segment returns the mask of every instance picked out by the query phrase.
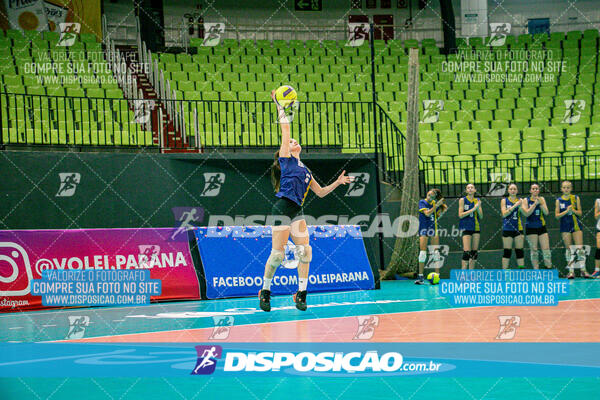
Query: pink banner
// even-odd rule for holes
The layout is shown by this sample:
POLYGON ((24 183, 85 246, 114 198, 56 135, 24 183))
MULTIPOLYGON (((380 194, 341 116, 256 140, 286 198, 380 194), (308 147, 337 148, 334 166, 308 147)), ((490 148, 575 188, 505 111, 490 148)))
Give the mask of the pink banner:
POLYGON ((41 296, 33 296, 30 292, 30 280, 41 278, 41 272, 48 269, 63 270, 104 269, 150 269, 152 279, 162 280, 162 295, 151 297, 152 301, 184 299, 200 299, 200 294, 198 281, 187 241, 173 241, 174 228, 144 228, 142 229, 101 229, 0 231, 0 312, 20 311, 44 308, 41 301, 41 296))

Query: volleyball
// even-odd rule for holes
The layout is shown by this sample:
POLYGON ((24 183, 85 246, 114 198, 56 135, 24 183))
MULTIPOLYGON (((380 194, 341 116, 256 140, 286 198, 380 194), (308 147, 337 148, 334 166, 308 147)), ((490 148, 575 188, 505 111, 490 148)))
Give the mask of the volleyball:
POLYGON ((296 90, 292 87, 288 85, 283 85, 285 86, 281 86, 276 90, 275 97, 277 104, 284 108, 288 107, 295 103, 297 99, 297 94, 296 90))
POLYGON ((432 285, 436 285, 439 284, 440 278, 439 274, 437 273, 433 272, 429 274, 428 273, 427 279, 432 285))

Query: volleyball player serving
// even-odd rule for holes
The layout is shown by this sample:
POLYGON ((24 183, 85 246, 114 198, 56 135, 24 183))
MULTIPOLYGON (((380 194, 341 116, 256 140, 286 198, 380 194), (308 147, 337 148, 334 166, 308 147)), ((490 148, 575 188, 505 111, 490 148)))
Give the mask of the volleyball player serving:
POLYGON ((285 258, 285 246, 290 235, 296 247, 296 256, 299 260, 298 268, 299 286, 297 293, 293 297, 296 307, 303 311, 307 309, 306 301, 309 267, 312 257, 312 249, 309 243, 309 236, 302 206, 310 188, 318 197, 323 197, 335 190, 338 186, 350 183, 353 179, 343 171, 333 183, 325 187, 321 187, 314 178, 310 170, 300 160, 300 153, 302 149, 299 143, 290 137, 290 125, 283 108, 276 102, 274 90, 271 95, 276 104, 282 134, 280 150, 275 153, 275 158, 271 171, 271 175, 278 199, 272 209, 272 214, 282 218, 277 218, 272 230, 272 250, 266 263, 263 283, 263 287, 259 292, 260 308, 265 311, 270 311, 271 307, 270 300, 272 279, 277 269, 285 258))

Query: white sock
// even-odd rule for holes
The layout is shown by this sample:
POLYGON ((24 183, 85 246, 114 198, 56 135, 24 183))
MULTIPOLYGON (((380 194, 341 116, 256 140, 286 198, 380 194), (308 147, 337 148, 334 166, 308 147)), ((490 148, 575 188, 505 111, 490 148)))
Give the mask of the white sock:
POLYGON ((307 286, 308 280, 307 278, 299 278, 299 291, 305 291, 307 290, 307 286))
POLYGON ((264 277, 263 282, 263 289, 266 290, 270 290, 271 286, 272 278, 268 278, 264 277))

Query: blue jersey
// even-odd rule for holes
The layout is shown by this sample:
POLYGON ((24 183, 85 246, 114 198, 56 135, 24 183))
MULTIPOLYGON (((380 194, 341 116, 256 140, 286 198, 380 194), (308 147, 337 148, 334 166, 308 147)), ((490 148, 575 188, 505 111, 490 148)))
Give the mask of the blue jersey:
MULTIPOLYGON (((512 232, 517 231, 521 232, 523 228, 522 225, 520 212, 520 208, 516 208, 509 214, 503 218, 503 231, 510 231, 512 232)), ((514 202, 512 202, 509 197, 505 198, 506 203, 506 207, 509 208, 513 206, 520 199, 516 198, 514 202)))
POLYGON ((434 200, 431 204, 425 199, 421 199, 418 204, 419 210, 419 236, 437 236, 437 222, 438 212, 433 212, 428 216, 423 213, 436 205, 434 200))
MULTIPOLYGON (((526 219, 526 228, 540 228, 545 226, 545 220, 539 203, 535 208, 533 212, 526 219)), ((530 198, 527 198, 528 207, 531 207, 535 201, 530 198)))
POLYGON ((276 196, 281 198, 284 197, 293 201, 301 207, 308 193, 311 182, 313 178, 309 169, 298 159, 295 157, 291 156, 289 157, 280 157, 279 161, 281 169, 280 188, 276 196))
MULTIPOLYGON (((574 214, 567 214, 560 218, 560 232, 568 232, 570 233, 581 230, 581 223, 578 217, 574 214)), ((564 212, 571 204, 573 209, 577 209, 577 201, 578 197, 574 195, 571 195, 565 199, 562 196, 557 199, 559 203, 559 212, 564 212)))
MULTIPOLYGON (((480 231, 479 220, 479 216, 477 210, 468 216, 464 217, 459 220, 459 230, 466 231, 476 231, 474 232, 480 231)), ((478 203, 479 199, 475 199, 471 202, 467 196, 463 197, 464 202, 463 211, 468 211, 474 208, 477 203, 478 203)))

